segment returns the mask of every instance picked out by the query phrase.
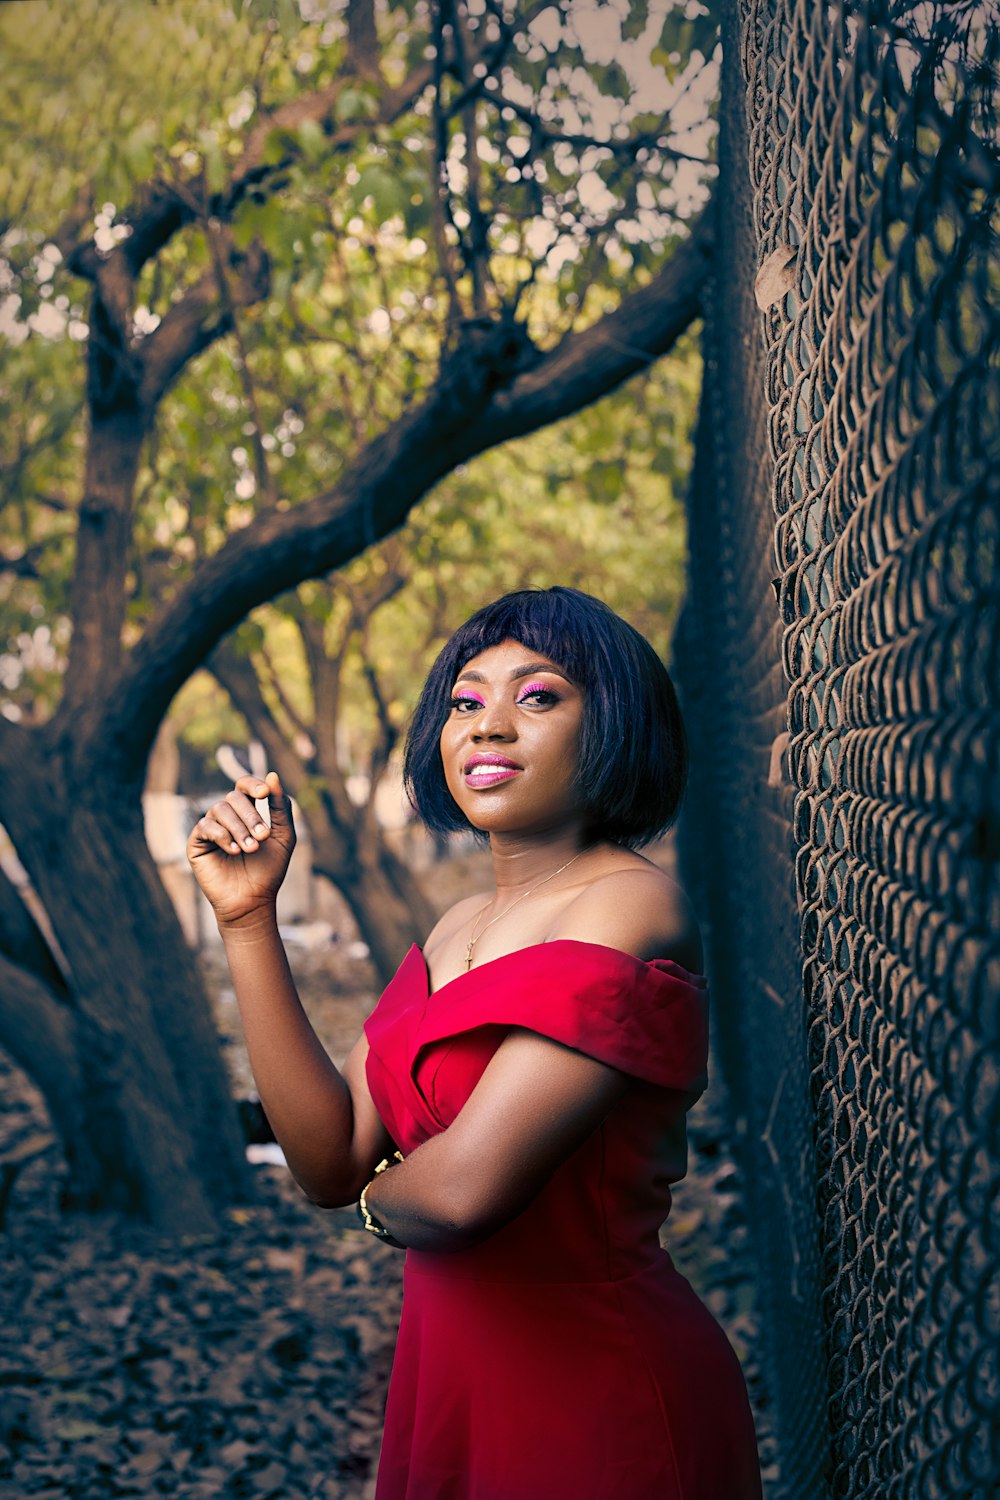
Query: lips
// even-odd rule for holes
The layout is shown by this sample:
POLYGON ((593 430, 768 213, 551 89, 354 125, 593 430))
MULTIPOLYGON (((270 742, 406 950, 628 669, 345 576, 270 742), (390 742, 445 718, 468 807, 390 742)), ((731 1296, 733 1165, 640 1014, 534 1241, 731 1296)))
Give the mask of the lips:
POLYGON ((495 785, 511 779, 521 772, 522 768, 506 757, 495 753, 479 753, 469 757, 464 767, 463 774, 466 785, 471 788, 479 788, 495 785))
POLYGON ((504 756, 494 752, 472 754, 468 759, 464 767, 465 774, 469 774, 474 768, 481 766, 492 766, 516 769, 521 769, 516 763, 504 756))

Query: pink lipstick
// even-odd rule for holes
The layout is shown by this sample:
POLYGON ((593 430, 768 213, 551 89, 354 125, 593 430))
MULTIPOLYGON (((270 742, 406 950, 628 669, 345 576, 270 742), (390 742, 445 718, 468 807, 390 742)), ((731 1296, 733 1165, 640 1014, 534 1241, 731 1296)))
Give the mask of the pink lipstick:
POLYGON ((463 774, 466 785, 472 788, 488 787, 513 778, 523 769, 506 757, 493 753, 482 753, 471 756, 465 765, 463 774))

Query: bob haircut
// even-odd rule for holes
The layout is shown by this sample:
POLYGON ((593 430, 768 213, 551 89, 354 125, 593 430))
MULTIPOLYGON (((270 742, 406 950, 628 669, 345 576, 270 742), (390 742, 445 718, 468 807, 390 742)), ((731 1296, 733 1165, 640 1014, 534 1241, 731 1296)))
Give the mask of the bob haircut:
POLYGON ((415 710, 408 733, 403 771, 407 795, 426 826, 438 833, 473 829, 447 789, 438 743, 449 713, 456 676, 473 657, 511 639, 553 661, 586 691, 576 783, 589 816, 588 833, 636 849, 660 836, 674 820, 681 800, 687 772, 687 746, 677 697, 668 671, 644 637, 597 598, 571 587, 511 592, 479 610, 457 630, 436 658, 415 710))

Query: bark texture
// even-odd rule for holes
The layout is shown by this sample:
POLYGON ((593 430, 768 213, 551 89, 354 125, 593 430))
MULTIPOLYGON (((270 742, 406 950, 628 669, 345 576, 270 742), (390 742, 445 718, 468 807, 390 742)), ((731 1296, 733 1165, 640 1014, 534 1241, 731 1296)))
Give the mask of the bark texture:
POLYGON ((192 1233, 211 1230, 219 1208, 248 1195, 249 1179, 236 1118, 202 984, 144 840, 141 807, 111 786, 78 785, 55 743, 35 734, 30 763, 15 754, 17 742, 7 737, 0 765, 5 785, 4 819, 71 967, 64 994, 23 965, 3 959, 0 1039, 42 1089, 65 1146, 69 1172, 64 1198, 73 1207, 118 1209, 164 1227, 192 1233))

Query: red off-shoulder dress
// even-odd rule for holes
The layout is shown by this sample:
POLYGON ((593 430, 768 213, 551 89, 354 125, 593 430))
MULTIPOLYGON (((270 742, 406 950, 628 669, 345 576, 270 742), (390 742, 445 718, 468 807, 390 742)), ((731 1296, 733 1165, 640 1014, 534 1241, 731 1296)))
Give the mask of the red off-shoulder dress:
POLYGON ((629 1074, 632 1085, 597 1130, 563 1163, 529 1207, 492 1236, 465 1252, 406 1251, 402 1315, 386 1410, 375 1500, 760 1500, 761 1482, 753 1422, 741 1366, 722 1329, 659 1244, 658 1232, 671 1207, 671 1185, 687 1171, 686 1110, 707 1084, 708 1031, 706 982, 671 961, 644 962, 610 947, 559 939, 483 963, 431 994, 421 949, 413 946, 366 1023, 369 1089, 381 1119, 404 1155, 453 1123, 510 1026, 530 1028, 629 1074))

